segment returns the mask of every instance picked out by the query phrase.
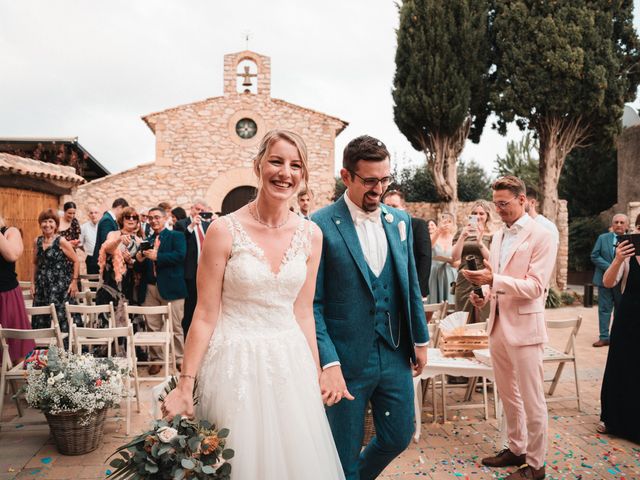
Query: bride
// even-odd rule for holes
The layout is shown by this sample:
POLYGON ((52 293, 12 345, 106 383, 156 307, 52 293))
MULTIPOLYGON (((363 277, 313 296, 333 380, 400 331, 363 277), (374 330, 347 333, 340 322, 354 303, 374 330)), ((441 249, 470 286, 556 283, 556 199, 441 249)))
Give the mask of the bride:
POLYGON ((166 419, 178 414, 206 419, 231 431, 227 446, 237 452, 232 460, 232 479, 237 480, 303 479, 331 480, 344 478, 339 459, 324 410, 318 381, 320 369, 313 311, 313 299, 322 246, 322 234, 316 225, 289 211, 289 201, 309 177, 306 146, 298 134, 284 130, 273 130, 264 135, 253 166, 259 182, 257 198, 237 211, 215 221, 207 232, 198 272, 198 302, 186 342, 184 361, 178 387, 167 396, 162 407, 166 419), (197 376, 200 401, 195 412, 191 396, 197 376))

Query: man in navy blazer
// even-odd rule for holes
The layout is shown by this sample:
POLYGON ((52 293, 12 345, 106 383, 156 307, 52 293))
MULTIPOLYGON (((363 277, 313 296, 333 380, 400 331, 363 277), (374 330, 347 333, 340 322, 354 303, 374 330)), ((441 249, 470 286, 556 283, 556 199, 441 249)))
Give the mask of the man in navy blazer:
POLYGON ((196 282, 198 265, 206 233, 213 218, 212 212, 205 212, 206 208, 206 203, 202 200, 195 200, 190 210, 190 215, 184 219, 178 221, 174 227, 174 231, 184 232, 187 247, 184 268, 187 295, 185 299, 184 310, 184 315, 182 319, 182 325, 185 341, 188 333, 197 302, 197 286, 196 282), (203 219, 200 214, 207 214, 206 219, 203 219))
POLYGON ((412 375, 419 375, 426 364, 428 335, 413 252, 411 219, 407 213, 380 204, 381 198, 391 181, 389 153, 381 141, 369 136, 362 136, 351 141, 345 148, 341 176, 348 190, 337 202, 314 213, 311 218, 323 231, 323 249, 317 278, 314 311, 321 369, 320 386, 332 432, 347 480, 375 479, 388 464, 408 446, 414 432, 413 389, 412 375), (370 401, 377 434, 361 453, 365 412, 370 401))
POLYGON ((97 259, 102 245, 110 232, 119 230, 117 220, 123 209, 129 206, 128 202, 123 198, 118 198, 112 203, 112 207, 104 213, 97 226, 96 241, 93 255, 97 259))
MULTIPOLYGON (((187 293, 184 276, 184 261, 186 254, 186 241, 183 233, 169 230, 165 228, 167 213, 159 207, 154 207, 149 210, 148 218, 153 232, 148 239, 153 248, 137 253, 136 260, 140 263, 138 268, 141 273, 140 300, 143 306, 154 306, 171 304, 172 325, 174 334, 174 345, 177 363, 181 364, 184 348, 184 338, 181 324, 185 298, 187 293)), ((151 331, 161 331, 164 327, 161 315, 146 315, 147 325, 151 331)), ((157 348, 151 347, 150 360, 156 360, 161 357, 157 348)), ((161 365, 150 365, 148 374, 153 375, 160 371, 161 365)))
POLYGON ((605 272, 611 264, 615 256, 615 246, 617 242, 617 235, 622 235, 627 231, 629 224, 628 217, 623 214, 617 214, 613 216, 611 224, 611 231, 603 234, 599 236, 591 253, 591 259, 596 268, 594 273, 593 282, 598 288, 599 339, 592 345, 595 347, 600 347, 609 345, 609 330, 611 317, 614 307, 617 308, 621 298, 621 292, 619 284, 610 289, 603 286, 603 276, 605 272))

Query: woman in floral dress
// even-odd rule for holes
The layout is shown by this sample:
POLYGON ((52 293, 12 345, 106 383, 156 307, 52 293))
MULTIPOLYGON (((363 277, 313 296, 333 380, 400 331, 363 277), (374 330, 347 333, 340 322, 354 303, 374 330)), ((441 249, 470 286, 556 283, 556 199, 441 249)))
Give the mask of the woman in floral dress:
MULTIPOLYGON (((38 219, 43 235, 38 237, 35 242, 34 259, 34 269, 32 285, 33 301, 33 306, 42 306, 54 304, 62 332, 69 332, 65 311, 65 301, 75 305, 74 296, 77 292, 77 287, 79 264, 78 258, 71 243, 63 237, 58 234, 59 218, 54 210, 49 209, 42 212, 38 219)), ((47 328, 51 326, 51 318, 47 315, 40 315, 32 317, 32 328, 47 328)), ((74 322, 81 325, 79 316, 74 322)))

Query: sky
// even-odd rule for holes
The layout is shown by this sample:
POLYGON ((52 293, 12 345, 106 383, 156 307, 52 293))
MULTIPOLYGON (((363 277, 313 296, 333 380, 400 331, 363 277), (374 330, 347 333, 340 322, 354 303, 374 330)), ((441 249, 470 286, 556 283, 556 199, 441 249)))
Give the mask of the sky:
MULTIPOLYGON (((398 16, 394 0, 325 0, 318 2, 299 0, 111 0, 107 2, 89 2, 85 0, 0 0, 0 137, 78 137, 80 144, 112 173, 155 160, 155 137, 140 117, 153 112, 222 95, 223 55, 247 48, 245 37, 249 34, 248 49, 271 57, 272 96, 340 118, 350 123, 336 140, 336 161, 340 163, 342 150, 350 139, 367 133, 383 140, 399 165, 416 165, 424 161, 424 155, 415 151, 393 123, 392 87, 398 16)), ((479 145, 468 142, 462 154, 462 160, 476 160, 491 174, 497 155, 504 155, 508 139, 517 140, 523 135, 513 125, 505 138, 490 129, 490 118, 479 145)), ((634 9, 638 16, 640 0, 634 0, 634 9)), ((634 19, 637 29, 640 25, 639 18, 634 19)), ((632 105, 640 107, 638 99, 632 105)))

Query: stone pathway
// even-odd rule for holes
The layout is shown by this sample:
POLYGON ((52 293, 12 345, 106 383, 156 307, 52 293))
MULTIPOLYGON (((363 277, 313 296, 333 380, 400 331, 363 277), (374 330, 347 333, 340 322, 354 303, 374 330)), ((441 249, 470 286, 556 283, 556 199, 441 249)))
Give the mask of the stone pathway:
MULTIPOLYGON (((554 319, 583 315, 583 323, 578 338, 579 369, 583 411, 579 412, 575 401, 551 403, 549 407, 549 449, 547 457, 547 479, 640 479, 640 446, 620 439, 596 434, 594 426, 598 423, 600 382, 606 360, 607 348, 593 349, 590 344, 597 339, 597 308, 571 307, 547 311, 547 318, 554 319)), ((480 465, 480 458, 501 448, 496 443, 499 437, 496 419, 483 420, 481 409, 453 411, 452 419, 445 423, 432 423, 431 405, 428 398, 424 405, 422 437, 418 443, 414 443, 395 461, 387 468, 381 477, 386 480, 400 480, 422 478, 435 480, 446 479, 474 480, 503 478, 510 472, 506 469, 492 470, 480 465)), ((62 456, 56 451, 43 416, 33 409, 27 409, 25 417, 18 418, 14 405, 6 404, 2 417, 2 422, 7 422, 0 432, 0 480, 19 479, 103 479, 109 468, 105 460, 125 439, 123 418, 118 418, 105 424, 105 442, 98 450, 83 456, 62 456), (29 423, 40 422, 38 426, 29 423)), ((143 383, 141 397, 145 401, 142 413, 133 415, 132 429, 134 433, 144 429, 152 417, 150 410, 150 383, 143 383)), ((565 368, 556 396, 570 394, 573 390, 573 369, 565 368)), ((550 332, 552 345, 564 346, 565 338, 558 332, 550 332)), ((449 406, 457 402, 462 393, 449 393, 449 406)), ((550 377, 553 371, 550 366, 547 371, 550 377)))

